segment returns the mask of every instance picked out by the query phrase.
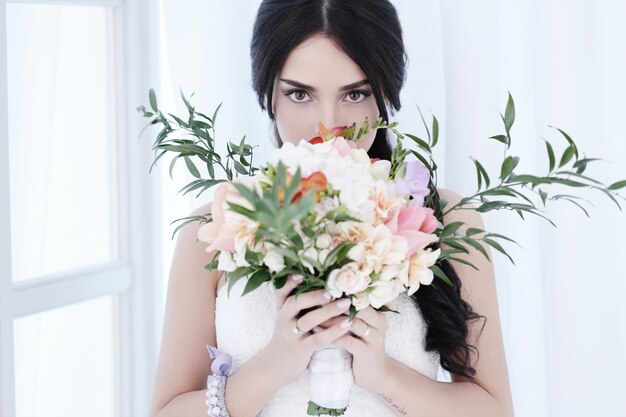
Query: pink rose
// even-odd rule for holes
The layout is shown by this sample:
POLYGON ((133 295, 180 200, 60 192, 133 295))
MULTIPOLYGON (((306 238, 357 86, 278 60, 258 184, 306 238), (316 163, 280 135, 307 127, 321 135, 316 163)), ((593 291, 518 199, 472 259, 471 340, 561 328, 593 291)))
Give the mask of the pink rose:
POLYGON ((232 231, 225 223, 226 198, 231 193, 237 193, 236 189, 232 184, 224 182, 217 187, 211 207, 212 221, 201 226, 198 232, 198 239, 209 244, 205 251, 210 253, 215 250, 226 250, 231 252, 235 250, 234 241, 234 235, 232 231))
POLYGON ((385 223, 394 234, 405 237, 408 243, 408 250, 407 254, 410 255, 434 242, 439 241, 439 237, 432 233, 437 229, 438 222, 435 216, 432 208, 423 207, 410 201, 408 204, 400 209, 395 211, 390 219, 385 223))

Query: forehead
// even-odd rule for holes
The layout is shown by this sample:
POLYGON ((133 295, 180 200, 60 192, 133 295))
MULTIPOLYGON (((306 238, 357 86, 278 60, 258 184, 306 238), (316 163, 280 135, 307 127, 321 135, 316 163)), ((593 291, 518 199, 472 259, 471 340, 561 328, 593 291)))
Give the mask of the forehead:
POLYGON ((278 78, 292 79, 311 86, 321 88, 339 88, 348 84, 363 80, 366 76, 359 66, 324 35, 315 35, 306 39, 289 53, 279 73, 278 78))

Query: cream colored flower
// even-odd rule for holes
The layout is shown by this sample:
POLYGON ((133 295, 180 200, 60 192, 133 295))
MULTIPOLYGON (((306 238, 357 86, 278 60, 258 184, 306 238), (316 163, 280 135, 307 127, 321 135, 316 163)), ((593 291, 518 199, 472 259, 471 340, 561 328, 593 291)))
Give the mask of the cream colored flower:
POLYGON ((389 160, 381 159, 371 164, 370 169, 370 173, 374 178, 378 180, 382 180, 386 181, 389 180, 389 174, 391 167, 391 163, 389 160))
POLYGON ((393 210, 398 208, 404 204, 406 200, 398 195, 394 190, 395 186, 393 182, 378 180, 375 186, 370 189, 370 194, 369 198, 374 202, 374 217, 371 223, 375 226, 388 220, 393 212, 393 210))
POLYGON ((354 305, 357 311, 359 311, 369 306, 369 299, 367 293, 364 291, 362 291, 357 293, 352 296, 352 305, 354 305))
POLYGON ((237 266, 234 261, 232 253, 228 251, 222 250, 218 256, 218 270, 224 271, 231 272, 235 270, 237 266))
POLYGON ((388 281, 375 280, 370 287, 374 289, 367 293, 370 305, 376 309, 387 303, 396 299, 404 290, 402 283, 396 279, 388 281))
POLYGON ((268 267, 270 271, 276 273, 281 271, 285 268, 285 264, 284 257, 276 251, 272 250, 268 250, 263 259, 263 263, 268 267))
POLYGON ((425 285, 429 285, 432 283, 434 276, 430 267, 435 264, 442 249, 438 249, 434 251, 430 248, 423 250, 419 250, 409 258, 409 269, 407 277, 403 283, 408 289, 407 294, 411 295, 419 289, 420 284, 425 285))

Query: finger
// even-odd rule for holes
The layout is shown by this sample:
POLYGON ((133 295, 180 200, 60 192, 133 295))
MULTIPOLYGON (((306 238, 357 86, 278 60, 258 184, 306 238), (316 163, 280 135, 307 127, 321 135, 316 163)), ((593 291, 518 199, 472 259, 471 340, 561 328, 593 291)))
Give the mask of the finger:
MULTIPOLYGON (((331 318, 335 316, 341 315, 341 313, 349 309, 350 305, 350 299, 346 298, 342 298, 328 303, 320 308, 308 312, 298 320, 298 326, 304 331, 308 331, 331 318)), ((287 309, 288 300, 285 307, 287 309)))
POLYGON ((370 306, 363 309, 358 311, 356 317, 360 318, 364 322, 371 327, 379 330, 381 329, 385 329, 387 325, 387 319, 382 311, 380 312, 370 306))
POLYGON ((368 347, 366 342, 358 337, 356 337, 349 333, 341 336, 332 342, 334 344, 340 347, 345 349, 355 356, 359 356, 364 353, 368 347))
MULTIPOLYGON (((362 320, 358 318, 358 314, 352 321, 350 332, 356 336, 360 337, 367 340, 371 338, 373 333, 380 331, 370 326, 362 320)), ((325 329, 339 323, 343 322, 349 315, 348 313, 344 313, 340 315, 335 317, 334 317, 316 327, 318 328, 325 329)), ((320 331, 315 328, 312 330, 315 332, 320 331)))
POLYGON ((351 324, 347 319, 343 321, 348 323, 346 327, 342 327, 343 323, 339 323, 329 328, 319 331, 315 333, 311 334, 303 339, 303 342, 306 346, 309 351, 312 352, 324 345, 332 342, 338 338, 346 334, 350 330, 351 324))
MULTIPOLYGON (((331 296, 325 289, 319 289, 318 290, 310 291, 296 295, 296 294, 287 297, 280 311, 285 317, 291 318, 296 316, 302 310, 318 306, 323 306, 330 303, 331 296)), ((319 322, 314 323, 309 326, 304 325, 301 317, 298 325, 301 330, 307 331, 319 323, 319 322)), ((303 316, 304 318, 308 313, 303 316)))
POLYGON ((283 287, 276 289, 276 305, 277 309, 281 309, 292 290, 298 286, 303 280, 302 275, 297 274, 291 274, 287 276, 287 279, 283 287))

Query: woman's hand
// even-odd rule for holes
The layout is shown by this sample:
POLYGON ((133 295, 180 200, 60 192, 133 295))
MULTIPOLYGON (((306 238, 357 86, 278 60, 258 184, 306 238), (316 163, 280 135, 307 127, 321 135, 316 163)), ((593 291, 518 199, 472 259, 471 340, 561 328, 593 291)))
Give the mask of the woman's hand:
MULTIPOLYGON (((355 383, 370 392, 377 386, 379 381, 391 371, 392 358, 388 356, 385 350, 385 337, 387 329, 387 319, 383 312, 379 312, 369 305, 368 307, 358 311, 352 322, 351 328, 349 333, 342 335, 332 342, 350 352, 353 356, 352 366, 355 383)), ((330 319, 319 326, 322 328, 331 327, 349 317, 349 310, 341 315, 330 319)))
POLYGON ((322 323, 334 317, 339 316, 349 308, 349 303, 338 309, 338 305, 341 300, 330 302, 330 295, 326 298, 323 289, 302 293, 297 296, 290 294, 303 280, 296 281, 290 275, 284 286, 276 291, 276 304, 277 310, 276 321, 272 338, 268 344, 263 350, 263 354, 275 365, 276 372, 280 372, 279 378, 283 380, 285 384, 297 379, 307 368, 314 351, 322 346, 331 342, 348 332, 351 327, 341 328, 341 322, 347 321, 347 317, 324 329, 319 328, 315 333, 310 331, 322 323), (320 308, 310 311, 298 318, 300 310, 320 306, 320 308), (296 325, 304 333, 298 334, 293 331, 296 325))

